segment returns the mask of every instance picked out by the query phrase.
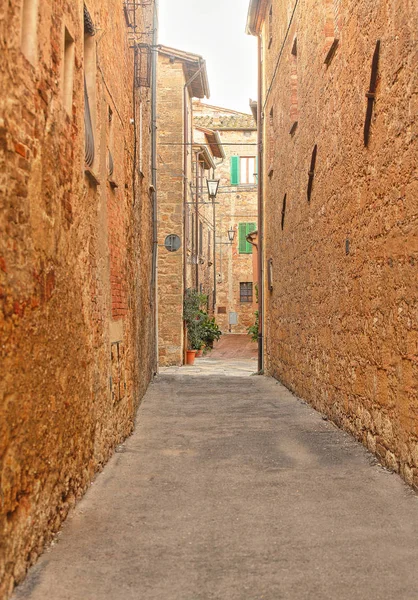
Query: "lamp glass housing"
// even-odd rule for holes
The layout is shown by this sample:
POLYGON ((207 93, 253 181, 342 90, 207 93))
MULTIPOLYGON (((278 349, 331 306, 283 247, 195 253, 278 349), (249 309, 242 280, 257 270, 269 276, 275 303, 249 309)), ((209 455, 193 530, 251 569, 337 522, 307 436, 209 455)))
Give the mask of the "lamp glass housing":
POLYGON ((220 180, 213 180, 207 179, 207 185, 209 197, 212 199, 216 198, 218 191, 220 180))
POLYGON ((231 227, 232 228, 228 230, 228 237, 230 242, 232 243, 234 241, 235 235, 235 230, 231 227))

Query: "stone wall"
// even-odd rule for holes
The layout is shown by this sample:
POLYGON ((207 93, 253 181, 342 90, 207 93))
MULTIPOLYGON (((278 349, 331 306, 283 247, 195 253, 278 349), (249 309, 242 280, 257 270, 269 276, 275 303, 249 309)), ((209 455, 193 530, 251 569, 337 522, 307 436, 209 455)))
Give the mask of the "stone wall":
POLYGON ((265 259, 273 261, 274 289, 266 294, 266 367, 269 372, 349 431, 409 482, 418 485, 418 282, 417 73, 417 13, 414 1, 357 0, 318 3, 313 0, 298 4, 289 28, 294 2, 273 0, 271 44, 268 23, 264 23, 264 37, 265 235, 265 259), (378 39, 381 43, 376 95, 368 145, 364 143, 364 127, 372 61, 378 39), (317 154, 311 199, 307 198, 308 174, 315 145, 317 154), (334 54, 328 54, 335 39, 339 42, 334 54))
POLYGON ((257 156, 257 134, 255 121, 252 116, 226 109, 194 102, 194 119, 196 123, 219 132, 221 141, 224 145, 225 158, 216 168, 215 176, 220 179, 220 184, 216 207, 216 269, 217 275, 216 320, 224 333, 246 333, 249 326, 254 324, 256 307, 254 303, 240 302, 240 283, 253 282, 253 300, 256 296, 255 283, 253 277, 252 254, 243 254, 239 252, 239 223, 257 223, 257 185, 231 185, 231 156, 257 156), (229 316, 230 312, 236 312, 238 321, 236 325, 229 326, 229 316), (229 246, 228 231, 231 227, 235 232, 234 242, 229 246))
MULTIPOLYGON (((116 447, 132 430, 135 412, 152 374, 154 362, 153 303, 151 286, 152 216, 150 197, 150 93, 145 87, 136 91, 136 127, 141 143, 143 174, 133 182, 133 58, 120 0, 89 0, 88 9, 97 32, 88 38, 89 65, 83 39, 83 2, 59 0, 53 3, 15 0, 0 7, 0 273, 0 598, 6 598, 57 530, 71 508, 116 447), (84 74, 88 68, 95 149, 94 163, 85 175, 84 74), (113 154, 114 170, 110 177, 109 150, 113 154), (138 116, 142 102, 142 134, 138 116)), ((151 27, 150 14, 137 11, 142 32, 151 27)))
POLYGON ((183 196, 184 192, 184 149, 182 145, 184 138, 184 92, 185 78, 182 61, 175 61, 160 53, 158 61, 158 91, 157 96, 158 136, 158 238, 160 246, 158 262, 159 328, 159 364, 163 366, 168 365, 179 365, 183 363, 183 298, 184 292, 183 277, 184 257, 183 246, 176 252, 168 252, 163 246, 165 238, 172 234, 178 235, 183 243, 184 235, 183 196))

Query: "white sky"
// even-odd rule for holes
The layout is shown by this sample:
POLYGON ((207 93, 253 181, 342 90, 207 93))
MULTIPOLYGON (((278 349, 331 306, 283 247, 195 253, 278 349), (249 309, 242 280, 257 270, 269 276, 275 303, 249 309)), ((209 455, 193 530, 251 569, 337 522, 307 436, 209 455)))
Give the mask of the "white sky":
POLYGON ((206 60, 211 96, 208 103, 249 113, 249 98, 257 99, 257 43, 256 38, 246 35, 245 29, 249 0, 159 0, 159 43, 200 55, 206 60))

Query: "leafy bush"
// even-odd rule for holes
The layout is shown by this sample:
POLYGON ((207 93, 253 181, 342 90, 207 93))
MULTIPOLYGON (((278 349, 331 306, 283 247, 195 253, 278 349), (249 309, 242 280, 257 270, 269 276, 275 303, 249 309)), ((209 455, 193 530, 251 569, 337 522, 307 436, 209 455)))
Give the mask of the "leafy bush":
POLYGON ((259 311, 254 312, 256 318, 255 321, 254 325, 251 326, 247 328, 248 335, 250 335, 252 340, 254 341, 258 341, 259 325, 259 311))
POLYGON ((207 315, 206 318, 202 323, 201 335, 203 340, 207 346, 212 346, 214 341, 220 339, 222 333, 219 327, 216 323, 215 318, 209 318, 207 315))
POLYGON ((212 347, 214 341, 219 339, 222 334, 214 318, 210 318, 205 309, 207 305, 207 295, 201 294, 195 290, 189 289, 186 293, 184 303, 184 308, 183 317, 187 327, 188 345, 189 349, 194 349, 198 350, 204 345, 212 347))
POLYGON ((207 297, 205 294, 201 294, 195 290, 189 289, 186 293, 184 301, 183 317, 187 327, 188 347, 192 350, 198 350, 203 346, 202 329, 202 325, 207 317, 207 313, 202 308, 207 305, 207 297))

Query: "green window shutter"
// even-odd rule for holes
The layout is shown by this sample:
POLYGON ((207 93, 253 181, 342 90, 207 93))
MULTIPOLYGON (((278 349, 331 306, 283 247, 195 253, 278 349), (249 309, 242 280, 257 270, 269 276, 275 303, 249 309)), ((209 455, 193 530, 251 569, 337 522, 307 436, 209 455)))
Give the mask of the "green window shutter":
POLYGON ((246 236, 247 232, 247 224, 245 223, 240 223, 239 226, 239 253, 242 254, 247 252, 246 248, 247 246, 246 236))
POLYGON ((230 181, 231 185, 239 185, 240 176, 239 169, 239 156, 231 156, 230 167, 230 181))
MULTIPOLYGON (((257 227, 255 223, 247 223, 246 226, 246 235, 255 231, 257 227)), ((253 246, 247 241, 246 242, 246 252, 252 254, 253 250, 253 246)))

